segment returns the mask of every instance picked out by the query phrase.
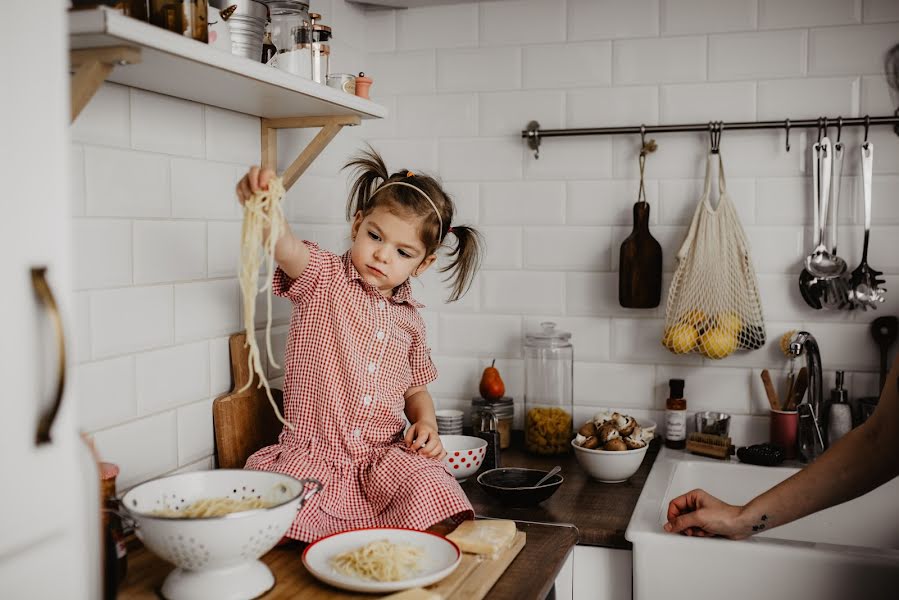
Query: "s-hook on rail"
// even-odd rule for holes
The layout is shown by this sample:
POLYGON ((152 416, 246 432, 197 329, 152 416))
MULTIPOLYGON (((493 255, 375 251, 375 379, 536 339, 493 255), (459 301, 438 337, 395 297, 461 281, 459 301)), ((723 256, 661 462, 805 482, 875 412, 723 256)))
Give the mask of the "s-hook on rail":
POLYGON ((521 133, 521 137, 526 140, 529 147, 535 154, 535 158, 539 158, 539 149, 542 138, 599 135, 616 135, 662 133, 691 132, 709 132, 712 137, 720 140, 720 135, 723 130, 743 130, 784 129, 786 133, 786 151, 790 150, 789 136, 791 128, 818 128, 820 132, 832 126, 838 127, 838 138, 843 127, 865 127, 865 142, 868 136, 869 126, 893 125, 895 133, 899 136, 899 109, 895 116, 872 116, 844 118, 840 117, 834 118, 823 117, 797 120, 732 122, 713 121, 705 123, 662 125, 650 125, 561 129, 541 129, 538 121, 531 121, 521 133))

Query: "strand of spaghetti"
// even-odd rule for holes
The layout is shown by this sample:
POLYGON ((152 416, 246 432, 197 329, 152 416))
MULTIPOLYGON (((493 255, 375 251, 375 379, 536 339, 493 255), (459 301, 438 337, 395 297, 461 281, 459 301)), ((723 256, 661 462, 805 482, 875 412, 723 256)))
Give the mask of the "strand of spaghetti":
MULTIPOLYGON (((268 189, 255 192, 244 204, 244 215, 241 237, 240 268, 238 272, 243 304, 244 326, 248 351, 248 369, 260 378, 257 387, 264 387, 268 399, 278 419, 289 429, 294 430, 294 426, 285 420, 275 402, 263 367, 255 334, 255 310, 257 293, 270 288, 275 269, 274 253, 276 244, 286 226, 281 203, 285 190, 281 178, 275 177, 268 183, 268 189), (266 284, 259 290, 259 271, 264 257, 266 267, 266 284)), ((272 309, 271 294, 267 294, 267 314, 265 332, 266 346, 270 364, 276 368, 281 368, 275 361, 271 341, 272 309)), ((252 381, 252 376, 239 392, 246 390, 252 381)))

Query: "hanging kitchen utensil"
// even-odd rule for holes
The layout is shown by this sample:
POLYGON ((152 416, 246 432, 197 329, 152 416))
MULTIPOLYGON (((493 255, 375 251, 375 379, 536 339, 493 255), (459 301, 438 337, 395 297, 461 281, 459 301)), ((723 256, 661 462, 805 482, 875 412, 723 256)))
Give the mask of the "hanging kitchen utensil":
POLYGON ((880 352, 880 385, 879 389, 881 393, 885 384, 888 369, 888 355, 891 348, 895 343, 899 334, 899 319, 894 316, 883 316, 875 319, 871 324, 871 334, 874 340, 877 344, 880 352))
POLYGON ((832 144, 828 138, 824 137, 820 143, 822 166, 820 173, 820 191, 821 195, 820 222, 820 232, 818 236, 818 243, 814 250, 806 259, 806 269, 816 277, 828 279, 837 277, 846 271, 845 261, 838 257, 831 254, 825 243, 825 230, 827 219, 827 212, 831 183, 833 156, 832 144))
MULTIPOLYGON (((844 152, 844 145, 839 139, 833 145, 832 150, 833 160, 831 192, 832 196, 829 213, 826 218, 830 220, 830 255, 835 264, 841 261, 844 266, 846 262, 837 255, 837 244, 840 190, 842 183, 842 168, 844 152)), ((850 306, 849 295, 849 277, 845 270, 837 276, 824 278, 821 282, 824 292, 822 299, 822 307, 829 309, 841 309, 850 306)), ((826 246, 823 234, 821 244, 826 246)))
POLYGON ((663 254, 661 246, 649 231, 649 220, 650 208, 646 198, 644 180, 645 162, 648 154, 655 151, 657 147, 654 140, 645 141, 645 128, 641 126, 641 137, 642 145, 639 157, 640 177, 638 199, 633 208, 633 230, 621 245, 620 252, 619 279, 619 303, 625 308, 654 308, 659 305, 661 296, 663 254))
POLYGON ((709 358, 718 359, 728 356, 738 348, 753 350, 763 346, 766 338, 765 327, 757 281, 749 251, 749 245, 734 206, 727 192, 723 164, 714 135, 712 149, 707 158, 704 189, 686 237, 677 255, 678 265, 671 284, 666 307, 666 326, 663 344, 675 354, 697 351, 709 358), (713 208, 710 201, 711 174, 716 151, 719 169, 718 177, 719 195, 718 207, 713 208))
POLYGON ((861 146, 861 152, 863 179, 863 188, 865 215, 865 230, 863 248, 863 254, 860 265, 852 272, 850 280, 850 294, 852 301, 852 306, 861 308, 866 311, 868 307, 876 308, 878 303, 882 303, 885 299, 884 294, 887 290, 879 286, 886 282, 878 277, 883 273, 868 266, 867 259, 871 220, 871 201, 873 165, 873 144, 866 140, 861 146))
MULTIPOLYGON (((821 212, 821 205, 822 201, 820 173, 822 169, 823 157, 823 148, 821 144, 821 132, 823 128, 823 119, 819 127, 818 141, 812 145, 812 156, 811 160, 812 170, 813 204, 813 228, 814 244, 816 248, 820 246, 822 242, 823 231, 822 222, 826 222, 826 218, 821 212)), ((819 310, 823 307, 822 302, 825 295, 825 282, 812 274, 805 265, 800 274, 798 283, 800 292, 806 303, 814 309, 819 310)))

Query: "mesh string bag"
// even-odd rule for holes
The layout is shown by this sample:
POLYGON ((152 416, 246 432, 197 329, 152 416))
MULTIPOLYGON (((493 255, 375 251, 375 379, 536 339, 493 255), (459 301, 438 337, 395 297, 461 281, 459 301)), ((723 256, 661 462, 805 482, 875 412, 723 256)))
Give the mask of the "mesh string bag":
POLYGON ((677 255, 677 267, 667 297, 665 331, 661 342, 674 354, 698 352, 710 359, 723 359, 738 349, 756 350, 765 344, 766 334, 756 275, 751 260, 748 242, 734 206, 727 193, 722 160, 718 153, 719 176, 718 181, 720 199, 717 208, 713 208, 709 199, 714 154, 709 153, 707 160, 704 188, 686 237, 677 255))

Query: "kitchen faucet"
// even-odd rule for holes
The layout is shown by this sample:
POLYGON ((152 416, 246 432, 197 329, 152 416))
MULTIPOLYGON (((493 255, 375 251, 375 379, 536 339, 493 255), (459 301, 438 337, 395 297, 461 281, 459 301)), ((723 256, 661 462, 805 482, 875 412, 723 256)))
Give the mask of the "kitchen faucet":
POLYGON ((800 456, 803 462, 810 462, 816 459, 824 450, 822 410, 823 406, 823 373, 819 348, 816 340, 810 332, 800 331, 794 335, 790 341, 789 351, 792 356, 797 357, 804 353, 806 357, 806 363, 808 375, 808 391, 806 397, 797 408, 799 418, 798 435, 800 456))

